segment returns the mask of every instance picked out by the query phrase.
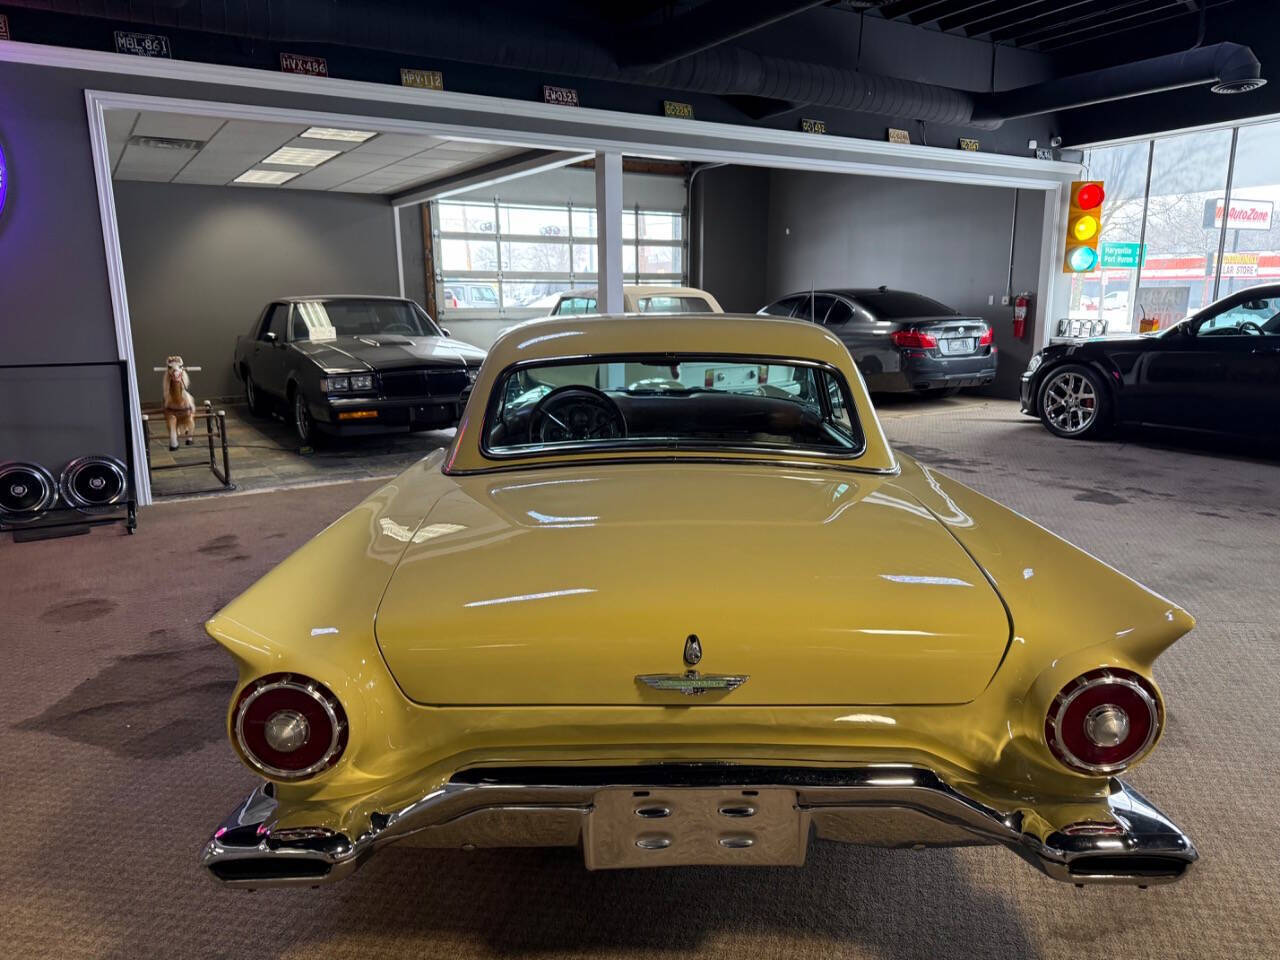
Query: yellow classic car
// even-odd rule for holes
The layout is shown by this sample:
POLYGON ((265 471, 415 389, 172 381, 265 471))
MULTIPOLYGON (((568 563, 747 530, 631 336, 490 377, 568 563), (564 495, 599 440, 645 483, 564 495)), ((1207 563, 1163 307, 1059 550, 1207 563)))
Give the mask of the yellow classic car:
POLYGON ((1010 510, 889 447, 848 349, 821 327, 789 320, 707 315, 554 318, 512 328, 489 351, 450 449, 428 456, 339 519, 208 621, 207 632, 234 656, 240 675, 226 718, 232 748, 263 780, 208 840, 201 861, 220 883, 249 888, 327 883, 347 876, 382 846, 412 835, 425 847, 579 846, 588 868, 721 864, 801 866, 814 839, 893 847, 1000 844, 1059 881, 1148 885, 1178 879, 1198 856, 1185 833, 1116 775, 1146 757, 1160 737, 1166 709, 1151 672, 1155 658, 1194 625, 1187 612, 1010 510))

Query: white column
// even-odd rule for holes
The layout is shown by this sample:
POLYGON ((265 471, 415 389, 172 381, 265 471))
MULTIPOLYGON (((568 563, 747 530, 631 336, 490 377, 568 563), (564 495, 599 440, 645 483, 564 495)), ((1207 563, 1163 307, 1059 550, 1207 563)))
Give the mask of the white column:
POLYGON ((622 159, 620 153, 596 152, 595 159, 596 215, 598 279, 598 313, 623 313, 622 214, 622 159))

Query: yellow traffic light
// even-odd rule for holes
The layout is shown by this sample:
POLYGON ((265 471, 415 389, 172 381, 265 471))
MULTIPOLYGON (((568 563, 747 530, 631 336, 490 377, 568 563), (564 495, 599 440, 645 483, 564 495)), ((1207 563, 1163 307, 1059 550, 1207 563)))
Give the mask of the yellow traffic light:
POLYGON ((1068 218, 1063 267, 1064 273, 1084 273, 1093 271, 1099 263, 1098 243, 1105 191, 1103 181, 1074 181, 1072 185, 1068 218))

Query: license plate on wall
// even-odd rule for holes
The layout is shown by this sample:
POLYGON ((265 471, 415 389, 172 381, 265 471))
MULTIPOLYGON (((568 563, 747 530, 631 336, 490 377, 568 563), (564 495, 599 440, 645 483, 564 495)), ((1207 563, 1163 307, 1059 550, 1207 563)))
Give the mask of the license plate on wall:
POLYGON ((968 354, 973 352, 975 345, 975 338, 953 338, 951 339, 945 339, 940 341, 941 352, 945 355, 955 355, 968 354))

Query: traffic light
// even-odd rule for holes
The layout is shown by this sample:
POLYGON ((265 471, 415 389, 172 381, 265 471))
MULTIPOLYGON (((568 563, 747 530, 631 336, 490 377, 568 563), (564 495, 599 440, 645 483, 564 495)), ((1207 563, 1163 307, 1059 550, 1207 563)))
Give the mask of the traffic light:
POLYGON ((1071 188, 1070 205, 1068 214, 1063 268, 1063 272, 1070 274, 1090 272, 1097 268, 1099 261, 1098 249, 1102 215, 1102 205, 1105 198, 1103 181, 1074 181, 1071 188))

